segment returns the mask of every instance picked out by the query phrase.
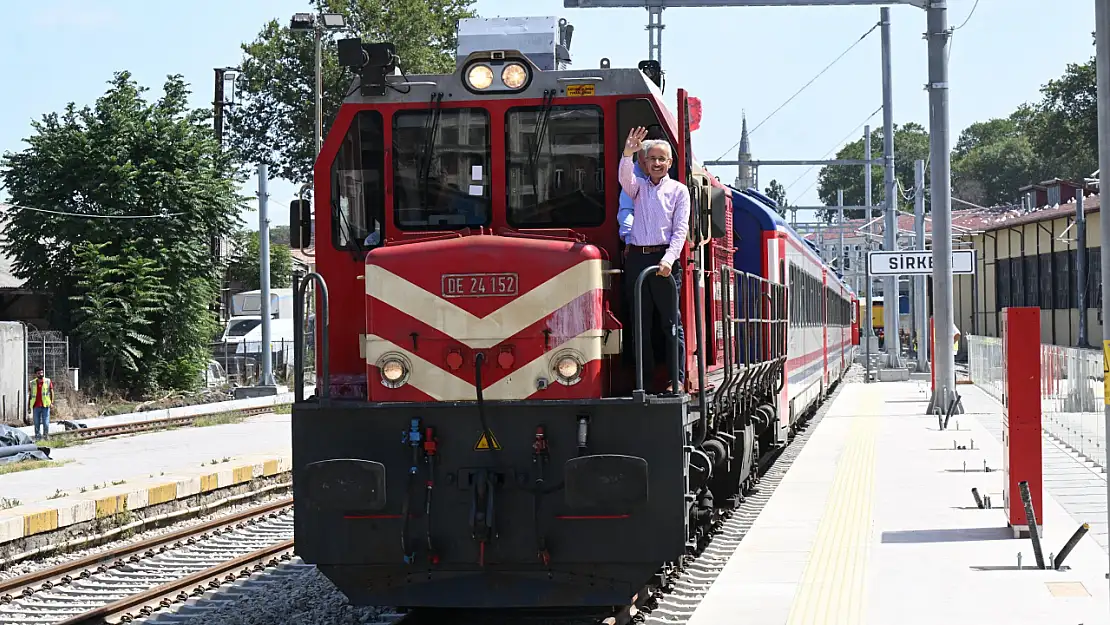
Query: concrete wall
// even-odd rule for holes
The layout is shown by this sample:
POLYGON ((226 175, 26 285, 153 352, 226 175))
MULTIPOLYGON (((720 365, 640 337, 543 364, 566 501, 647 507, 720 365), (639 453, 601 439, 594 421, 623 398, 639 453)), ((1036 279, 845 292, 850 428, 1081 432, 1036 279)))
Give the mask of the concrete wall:
POLYGON ((25 326, 20 322, 0 321, 0 423, 22 425, 26 407, 25 395, 29 375, 25 370, 25 326))

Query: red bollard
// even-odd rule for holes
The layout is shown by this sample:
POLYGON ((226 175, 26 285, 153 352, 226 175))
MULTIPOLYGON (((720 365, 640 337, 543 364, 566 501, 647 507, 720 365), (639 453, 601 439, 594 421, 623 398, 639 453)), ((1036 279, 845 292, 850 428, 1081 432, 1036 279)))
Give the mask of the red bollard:
POLYGON ((1038 534, 1043 536, 1042 477, 1042 433, 1040 342, 1041 332, 1039 308, 1031 307, 1004 308, 1002 321, 1003 369, 1003 466, 1004 500, 1008 523, 1013 529, 1016 538, 1029 533, 1029 522, 1019 488, 1021 481, 1028 483, 1038 534))

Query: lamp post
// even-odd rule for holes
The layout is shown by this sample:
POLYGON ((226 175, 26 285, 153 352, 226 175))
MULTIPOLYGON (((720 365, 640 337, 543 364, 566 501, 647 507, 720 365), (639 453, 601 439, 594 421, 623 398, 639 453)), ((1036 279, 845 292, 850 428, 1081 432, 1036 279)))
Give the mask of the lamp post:
POLYGON ((314 134, 316 154, 321 151, 322 135, 322 61, 321 46, 323 31, 328 30, 340 30, 346 26, 345 18, 342 14, 332 13, 323 13, 318 16, 311 13, 298 13, 293 15, 290 25, 290 30, 297 32, 303 32, 312 31, 314 35, 315 87, 315 123, 314 134))

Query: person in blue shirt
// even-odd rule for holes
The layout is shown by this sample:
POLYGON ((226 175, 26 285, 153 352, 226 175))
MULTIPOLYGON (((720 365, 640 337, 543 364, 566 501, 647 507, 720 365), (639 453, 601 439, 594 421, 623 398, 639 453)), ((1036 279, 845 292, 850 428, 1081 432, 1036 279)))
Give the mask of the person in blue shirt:
MULTIPOLYGON (((633 200, 622 189, 619 200, 619 208, 617 216, 619 227, 618 232, 621 242, 627 245, 634 219, 633 200)), ((634 175, 640 179, 648 179, 648 175, 644 173, 644 152, 638 152, 633 171, 634 175)), ((647 138, 655 140, 666 140, 666 136, 660 125, 654 125, 647 128, 648 132, 647 138)))

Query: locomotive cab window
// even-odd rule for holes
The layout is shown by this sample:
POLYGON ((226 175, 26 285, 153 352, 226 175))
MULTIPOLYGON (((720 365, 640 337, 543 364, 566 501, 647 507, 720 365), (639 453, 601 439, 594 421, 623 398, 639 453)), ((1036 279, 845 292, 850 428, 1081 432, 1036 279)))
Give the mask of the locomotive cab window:
POLYGON ((511 108, 506 115, 506 156, 508 173, 507 196, 507 221, 511 226, 538 228, 574 227, 591 227, 601 225, 605 220, 604 175, 604 128, 602 110, 596 106, 547 106, 511 108))
POLYGON ((358 250, 378 246, 382 240, 382 226, 384 215, 384 189, 383 185, 384 151, 383 122, 381 114, 376 111, 359 111, 354 118, 332 165, 331 180, 332 242, 337 249, 358 250))
POLYGON ((398 228, 404 230, 448 230, 482 226, 489 223, 491 210, 490 171, 490 126, 488 113, 481 108, 441 109, 397 112, 393 118, 393 141, 394 221, 398 228))

